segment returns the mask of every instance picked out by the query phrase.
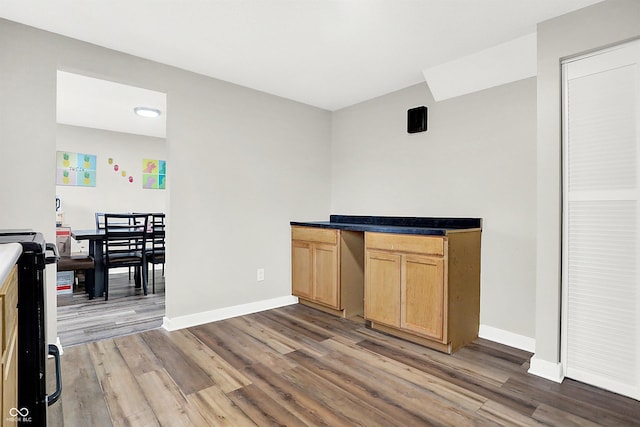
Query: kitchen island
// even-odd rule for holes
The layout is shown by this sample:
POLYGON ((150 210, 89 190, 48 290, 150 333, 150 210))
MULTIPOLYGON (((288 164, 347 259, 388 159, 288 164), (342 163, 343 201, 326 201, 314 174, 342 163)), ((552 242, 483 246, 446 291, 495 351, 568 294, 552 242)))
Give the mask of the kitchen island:
POLYGON ((299 298, 300 303, 343 317, 363 315, 371 327, 445 352, 450 353, 477 338, 479 323, 480 285, 480 245, 482 220, 477 218, 394 217, 331 215, 330 221, 304 222, 291 222, 292 240, 292 294, 299 298))

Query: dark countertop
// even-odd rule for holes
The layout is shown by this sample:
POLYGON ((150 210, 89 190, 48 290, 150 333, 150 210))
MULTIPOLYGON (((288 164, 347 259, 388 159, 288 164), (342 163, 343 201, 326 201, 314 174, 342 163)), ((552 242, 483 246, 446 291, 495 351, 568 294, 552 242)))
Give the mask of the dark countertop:
POLYGON ((452 232, 456 232, 474 229, 481 229, 482 220, 478 218, 443 218, 421 217, 395 217, 365 216, 331 215, 329 221, 303 222, 289 222, 293 226, 304 226, 352 231, 393 233, 402 234, 411 234, 444 236, 452 232))

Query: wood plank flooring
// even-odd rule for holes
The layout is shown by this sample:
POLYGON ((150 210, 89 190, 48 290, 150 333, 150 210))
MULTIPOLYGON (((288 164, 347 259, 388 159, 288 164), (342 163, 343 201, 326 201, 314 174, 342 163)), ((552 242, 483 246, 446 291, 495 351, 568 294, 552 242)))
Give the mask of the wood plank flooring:
POLYGON ((110 289, 108 302, 101 296, 89 301, 87 293, 61 294, 57 296, 58 307, 57 311, 58 329, 58 336, 64 349, 75 345, 107 339, 158 328, 162 325, 162 319, 165 313, 165 296, 164 279, 160 270, 156 270, 156 293, 152 293, 151 280, 149 280, 148 295, 145 296, 140 288, 135 288, 133 280, 129 281, 127 273, 110 274, 110 289))
POLYGON ((64 390, 61 400, 48 409, 51 426, 341 426, 541 426, 637 426, 640 419, 640 402, 570 380, 558 384, 527 374, 530 353, 480 339, 450 356, 368 329, 361 318, 340 319, 301 305, 294 305, 172 332, 159 329, 72 347, 65 350, 62 360, 64 390))

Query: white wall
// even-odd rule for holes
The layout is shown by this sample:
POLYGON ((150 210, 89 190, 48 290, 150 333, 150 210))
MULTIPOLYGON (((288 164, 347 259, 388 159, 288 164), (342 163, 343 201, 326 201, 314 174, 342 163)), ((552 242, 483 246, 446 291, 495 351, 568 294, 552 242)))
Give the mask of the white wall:
MULTIPOLYGON (((290 295, 290 219, 327 218, 330 199, 330 112, 178 69, 0 19, 0 157, 8 164, 2 170, 0 222, 2 227, 30 227, 46 230, 50 240, 54 238, 55 225, 56 77, 58 69, 167 93, 167 133, 166 144, 169 179, 168 222, 166 280, 166 317, 173 318, 290 295), (265 268, 265 282, 256 282, 257 267, 265 268)), ((55 325, 55 306, 49 313, 49 324, 55 325)))
POLYGON ((560 353, 561 267, 561 114, 560 63, 562 59, 596 50, 634 38, 640 37, 640 2, 636 0, 609 0, 542 23, 538 25, 537 152, 537 222, 536 343, 535 355, 531 363, 532 372, 556 379, 561 378, 560 353))
POLYGON ((56 134, 56 147, 58 151, 69 151, 97 155, 96 187, 69 186, 56 185, 56 193, 62 197, 62 205, 65 217, 65 223, 76 229, 95 228, 94 212, 166 212, 168 190, 142 189, 142 159, 157 159, 166 160, 167 154, 165 139, 159 138, 58 124, 56 134), (119 167, 118 173, 107 161, 111 157, 119 167), (128 175, 134 178, 133 184, 128 181, 128 175), (127 177, 122 177, 121 171, 126 171, 127 177))
MULTIPOLYGON (((55 241, 55 180, 55 162, 51 160, 51 154, 55 149, 55 111, 56 75, 50 71, 51 63, 55 64, 55 54, 54 43, 42 32, 33 32, 24 27, 7 27, 0 19, 0 157, 3 163, 0 174, 0 229, 28 228, 43 232, 47 241, 55 241)), ((47 303, 48 317, 55 316, 56 299, 55 282, 55 269, 51 265, 47 270, 47 303)), ((48 322, 46 334, 49 342, 56 343, 57 331, 55 322, 48 322)))
POLYGON ((168 92, 168 137, 171 174, 171 188, 169 232, 172 248, 168 247, 168 258, 181 269, 167 265, 167 280, 179 285, 167 291, 167 316, 178 316, 290 295, 290 220, 328 218, 330 182, 330 113, 325 111, 203 77, 194 76, 188 79, 180 79, 168 92), (256 282, 256 268, 265 268, 265 282, 256 282))
POLYGON ((332 212, 343 214, 416 216, 483 217, 481 280, 481 324, 532 339, 535 331, 535 204, 536 81, 532 78, 436 103, 433 99, 426 84, 420 84, 334 113, 332 153, 332 212), (422 105, 429 106, 428 132, 408 134, 406 130, 407 109, 422 105))

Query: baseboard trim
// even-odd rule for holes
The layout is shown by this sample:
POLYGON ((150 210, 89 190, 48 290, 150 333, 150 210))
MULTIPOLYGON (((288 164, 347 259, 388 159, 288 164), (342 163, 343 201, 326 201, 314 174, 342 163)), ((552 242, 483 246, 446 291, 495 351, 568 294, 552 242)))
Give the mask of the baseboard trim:
POLYGON ((479 337, 485 339, 516 348, 534 353, 535 351, 535 339, 486 325, 481 324, 479 328, 479 337))
POLYGON ((249 314, 285 306, 298 303, 298 298, 293 296, 285 296, 251 303, 222 308, 214 310, 170 318, 165 316, 163 319, 163 328, 169 331, 173 331, 204 324, 226 319, 249 314))
POLYGON ((558 383, 562 382, 564 378, 563 367, 561 363, 551 362, 538 358, 534 355, 530 360, 530 367, 528 373, 553 381, 558 383))

